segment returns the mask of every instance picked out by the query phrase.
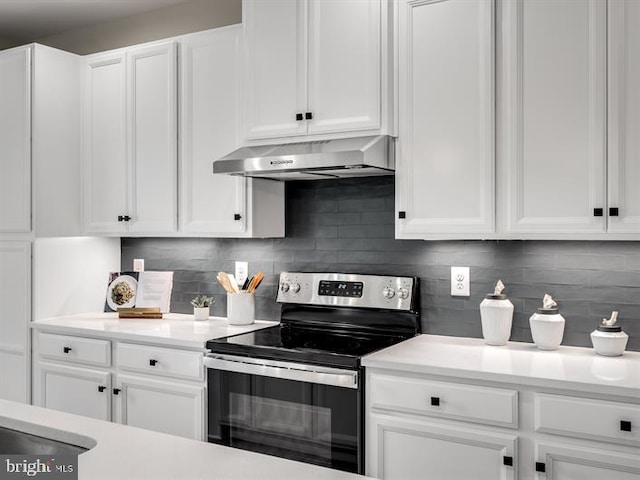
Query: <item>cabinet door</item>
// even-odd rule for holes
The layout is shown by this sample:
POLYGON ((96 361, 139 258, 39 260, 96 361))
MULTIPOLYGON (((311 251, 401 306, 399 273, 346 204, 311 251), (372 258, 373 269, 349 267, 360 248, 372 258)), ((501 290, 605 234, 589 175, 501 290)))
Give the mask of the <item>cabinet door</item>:
MULTIPOLYGON (((536 461, 544 464, 546 480, 573 480, 577 479, 584 480, 637 480, 640 476, 640 462, 637 455, 628 455, 606 451, 601 449, 597 450, 581 447, 577 448, 550 444, 536 444, 537 453, 536 461)), ((532 470, 531 475, 535 474, 532 470)))
POLYGON ((599 0, 538 0, 533 2, 519 0, 503 2, 503 22, 502 28, 504 71, 503 159, 506 176, 506 196, 503 200, 506 212, 507 231, 511 233, 580 233, 603 232, 605 228, 605 207, 606 63, 606 3, 599 0))
POLYGON ((29 329, 31 298, 31 253, 30 242, 0 242, 0 394, 0 398, 22 402, 29 402, 28 380, 30 376, 30 354, 29 329))
POLYGON ((83 213, 85 230, 89 233, 123 233, 127 231, 126 223, 118 221, 118 217, 129 214, 128 207, 128 170, 126 154, 126 130, 125 107, 126 103, 125 58, 123 53, 118 53, 91 57, 85 62, 85 75, 83 135, 84 191, 83 213))
POLYGON ((431 234, 451 236, 462 235, 466 237, 494 232, 494 47, 493 2, 489 0, 448 0, 440 2, 427 2, 420 0, 405 0, 400 5, 399 110, 399 141, 397 146, 396 203, 400 212, 396 225, 396 237, 401 238, 429 238, 431 234))
POLYGON ((239 144, 237 137, 239 118, 239 89, 241 85, 239 42, 242 29, 238 27, 231 27, 188 37, 181 41, 181 91, 180 136, 181 140, 180 173, 180 228, 182 232, 214 234, 240 233, 246 231, 246 195, 247 179, 225 175, 213 175, 212 170, 213 161, 234 150, 239 144))
POLYGON ((31 228, 31 73, 31 48, 25 47, 0 53, 0 232, 29 232, 31 228))
POLYGON ((306 113, 306 74, 307 70, 306 59, 307 40, 306 35, 307 0, 244 0, 242 7, 243 14, 245 59, 245 102, 244 113, 245 135, 246 139, 260 139, 305 134, 307 129, 306 120, 296 121, 296 115, 306 113))
POLYGON ((458 427, 444 427, 440 425, 379 417, 369 416, 370 421, 367 425, 367 467, 366 474, 386 480, 407 480, 428 478, 454 480, 507 480, 516 478, 517 463, 515 457, 517 440, 515 436, 486 432, 458 427), (511 457, 513 466, 507 466, 504 457, 511 457))
POLYGON ((177 71, 176 66, 177 58, 175 41, 158 45, 134 49, 127 53, 128 84, 129 148, 129 170, 131 193, 129 231, 137 233, 146 232, 171 232, 177 230, 177 71))
POLYGON ((640 82, 640 2, 633 0, 618 0, 608 3, 609 35, 609 47, 608 64, 609 68, 608 129, 608 174, 609 183, 608 194, 609 218, 608 228, 610 232, 623 233, 640 233, 640 155, 640 90, 638 86, 640 82))
POLYGON ((120 389, 119 398, 115 406, 116 421, 127 425, 204 441, 204 385, 191 385, 134 376, 118 375, 117 384, 120 389))
POLYGON ((37 366, 37 373, 34 396, 34 404, 48 408, 107 421, 111 420, 111 375, 107 372, 48 363, 40 361, 37 366))
POLYGON ((378 0, 345 0, 341 1, 309 0, 308 39, 308 110, 314 115, 308 123, 307 133, 320 133, 380 128, 381 104, 381 12, 386 3, 378 0))

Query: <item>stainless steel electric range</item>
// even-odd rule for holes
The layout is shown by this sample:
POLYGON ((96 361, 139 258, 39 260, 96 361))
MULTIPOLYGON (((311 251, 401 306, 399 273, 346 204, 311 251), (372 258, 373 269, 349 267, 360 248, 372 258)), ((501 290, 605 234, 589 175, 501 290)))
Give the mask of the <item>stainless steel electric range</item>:
POLYGON ((362 356, 417 335, 420 331, 418 278, 352 274, 287 272, 280 275, 277 300, 281 304, 281 320, 280 325, 249 333, 207 341, 209 352, 205 361, 208 373, 208 438, 210 442, 278 456, 352 472, 364 473, 364 377, 360 363, 362 356))

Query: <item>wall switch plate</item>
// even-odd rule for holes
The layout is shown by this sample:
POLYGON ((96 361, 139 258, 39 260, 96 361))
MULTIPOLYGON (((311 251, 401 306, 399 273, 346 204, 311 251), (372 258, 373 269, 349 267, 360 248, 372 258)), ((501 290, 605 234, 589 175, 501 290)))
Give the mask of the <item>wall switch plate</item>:
POLYGON ((451 267, 451 296, 470 296, 470 267, 451 267))
POLYGON ((143 272, 144 270, 144 259, 134 259, 133 262, 133 271, 136 272, 143 272))
POLYGON ((239 287, 242 287, 243 283, 244 283, 248 276, 248 262, 236 261, 235 264, 235 278, 238 283, 239 287))

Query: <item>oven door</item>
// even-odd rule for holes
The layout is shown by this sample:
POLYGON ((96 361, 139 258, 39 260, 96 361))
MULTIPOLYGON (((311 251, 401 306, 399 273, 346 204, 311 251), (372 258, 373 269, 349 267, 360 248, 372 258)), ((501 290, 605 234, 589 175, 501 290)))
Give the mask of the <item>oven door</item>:
POLYGON ((229 446, 357 473, 363 473, 362 424, 362 390, 359 386, 360 376, 355 371, 225 355, 210 354, 205 360, 208 374, 208 441, 229 446))

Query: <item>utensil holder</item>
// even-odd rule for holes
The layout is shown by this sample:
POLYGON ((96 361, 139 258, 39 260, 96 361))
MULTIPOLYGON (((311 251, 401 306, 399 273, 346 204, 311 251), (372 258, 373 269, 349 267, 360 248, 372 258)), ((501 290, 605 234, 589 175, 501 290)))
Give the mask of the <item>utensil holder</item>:
POLYGON ((242 292, 238 293, 227 293, 227 320, 230 325, 246 325, 253 324, 255 319, 255 299, 253 293, 242 292))

